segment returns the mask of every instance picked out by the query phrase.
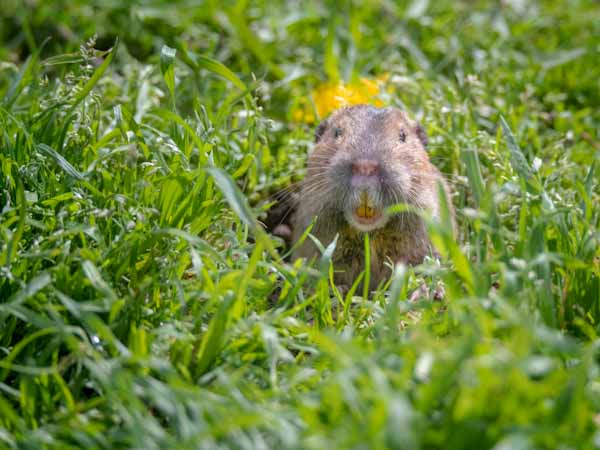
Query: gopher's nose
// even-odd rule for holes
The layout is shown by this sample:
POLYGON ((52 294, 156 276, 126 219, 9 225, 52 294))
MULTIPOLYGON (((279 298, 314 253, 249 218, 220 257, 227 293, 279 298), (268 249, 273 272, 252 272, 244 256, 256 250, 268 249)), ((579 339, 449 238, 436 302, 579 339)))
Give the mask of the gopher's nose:
POLYGON ((352 164, 352 174, 362 176, 370 176, 377 175, 379 171, 379 164, 377 161, 369 159, 356 159, 352 164))

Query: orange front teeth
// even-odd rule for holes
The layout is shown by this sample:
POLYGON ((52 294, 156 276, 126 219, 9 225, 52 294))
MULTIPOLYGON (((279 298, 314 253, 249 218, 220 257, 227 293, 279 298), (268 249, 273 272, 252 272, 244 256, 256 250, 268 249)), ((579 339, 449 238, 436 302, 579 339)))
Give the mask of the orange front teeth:
POLYGON ((361 192, 360 206, 357 208, 355 212, 358 217, 366 219, 371 219, 376 215, 376 211, 372 204, 371 200, 368 195, 366 191, 361 192))

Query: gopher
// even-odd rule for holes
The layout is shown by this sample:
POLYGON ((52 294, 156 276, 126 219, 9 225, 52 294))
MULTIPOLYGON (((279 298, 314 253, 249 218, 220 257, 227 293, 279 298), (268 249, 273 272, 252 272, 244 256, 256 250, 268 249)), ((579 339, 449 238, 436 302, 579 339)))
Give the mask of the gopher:
MULTIPOLYGON (((333 255, 336 284, 350 286, 364 268, 364 233, 369 233, 371 274, 370 288, 374 288, 390 275, 389 263, 419 264, 428 255, 434 253, 423 219, 412 210, 389 215, 385 209, 396 204, 406 204, 417 210, 428 211, 434 219, 440 216, 438 185, 442 187, 450 208, 449 186, 440 172, 430 161, 426 151, 427 137, 422 127, 396 107, 378 108, 367 105, 357 105, 339 109, 318 125, 315 135, 315 147, 308 159, 307 174, 300 190, 296 214, 293 220, 293 241, 297 242, 309 225, 317 218, 310 233, 326 246, 338 235, 337 245, 333 255)), ((293 254, 294 259, 302 257, 310 259, 320 254, 312 239, 306 239, 293 254)), ((451 209, 452 221, 455 213, 451 209)))

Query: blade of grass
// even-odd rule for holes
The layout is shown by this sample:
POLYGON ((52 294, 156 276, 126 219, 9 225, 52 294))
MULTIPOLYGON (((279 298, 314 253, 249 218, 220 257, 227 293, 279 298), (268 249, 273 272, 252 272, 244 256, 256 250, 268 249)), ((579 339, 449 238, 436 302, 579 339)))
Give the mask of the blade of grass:
POLYGON ((258 228, 258 225, 256 220, 245 197, 227 173, 221 169, 217 168, 207 168, 206 170, 212 177, 216 184, 219 188, 230 206, 243 223, 247 225, 251 230, 256 232, 258 228))
POLYGON ((0 382, 4 381, 10 371, 12 364, 14 360, 21 352, 21 351, 31 343, 39 338, 52 334, 58 333, 60 331, 53 327, 48 328, 44 328, 30 334, 16 345, 14 347, 8 356, 1 360, 0 359, 1 367, 5 368, 0 374, 0 382))
POLYGON ((88 260, 83 260, 82 267, 84 272, 87 278, 95 289, 99 291, 112 303, 118 299, 117 295, 114 291, 102 277, 97 267, 92 262, 88 260))
POLYGON ((17 253, 20 240, 22 238, 25 227, 25 221, 27 208, 27 204, 24 191, 24 188, 20 178, 17 178, 17 195, 19 206, 19 218, 16 231, 13 234, 7 245, 6 256, 6 265, 8 269, 17 253))
POLYGON ((500 114, 500 121, 504 136, 506 140, 510 153, 510 161, 513 168, 519 177, 525 182, 527 186, 535 192, 541 192, 543 189, 538 179, 534 175, 523 153, 518 144, 514 135, 504 117, 500 114))
POLYGON ((166 45, 164 45, 161 50, 160 55, 160 69, 163 76, 164 81, 167 86, 171 99, 173 111, 176 107, 175 100, 175 83, 174 64, 176 56, 176 50, 166 45))
POLYGON ((53 158, 58 165, 69 175, 77 180, 84 180, 85 175, 76 169, 61 155, 49 146, 45 144, 39 144, 35 147, 43 153, 53 158))
POLYGON ((37 67, 40 52, 43 46, 43 45, 31 55, 21 69, 18 76, 13 82, 6 93, 2 101, 4 108, 9 111, 18 97, 29 83, 35 78, 35 71, 37 67))
POLYGON ((24 287, 14 294, 8 299, 7 304, 12 306, 16 306, 43 289, 51 283, 51 275, 47 272, 42 272, 29 281, 24 287))
POLYGON ((364 233, 364 268, 365 266, 364 273, 365 273, 363 285, 363 299, 368 299, 369 297, 371 270, 370 244, 369 239, 369 233, 364 233))
POLYGON ((100 80, 114 58, 118 48, 119 41, 117 37, 113 46, 109 51, 108 55, 101 64, 95 71, 92 76, 84 85, 75 98, 75 99, 71 106, 67 112, 67 117, 71 116, 75 109, 87 96, 100 80))
POLYGON ((221 348, 228 322, 232 314, 233 309, 236 303, 236 297, 232 294, 226 296, 217 312, 210 321, 208 329, 199 341, 199 348, 196 354, 193 370, 193 375, 196 379, 208 371, 215 360, 221 348))
POLYGON ((465 170, 476 202, 476 206, 480 206, 485 191, 485 187, 481 173, 479 158, 475 148, 466 148, 461 151, 461 157, 465 166, 465 170))
POLYGON ((180 53, 181 60, 196 73, 203 69, 207 70, 229 81, 240 90, 244 92, 248 90, 246 86, 237 75, 224 65, 218 61, 201 55, 193 55, 189 53, 182 42, 178 40, 177 45, 177 49, 180 53))

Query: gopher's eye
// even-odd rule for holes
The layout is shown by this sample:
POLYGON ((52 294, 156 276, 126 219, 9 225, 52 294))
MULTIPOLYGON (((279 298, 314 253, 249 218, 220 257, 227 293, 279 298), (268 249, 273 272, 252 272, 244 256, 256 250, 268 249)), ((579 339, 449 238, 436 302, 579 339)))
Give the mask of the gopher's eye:
POLYGON ((336 139, 340 138, 343 134, 343 130, 339 127, 334 129, 334 136, 336 139))
POLYGON ((400 130, 399 137, 401 142, 405 142, 406 140, 406 134, 404 130, 402 130, 404 129, 400 130))

